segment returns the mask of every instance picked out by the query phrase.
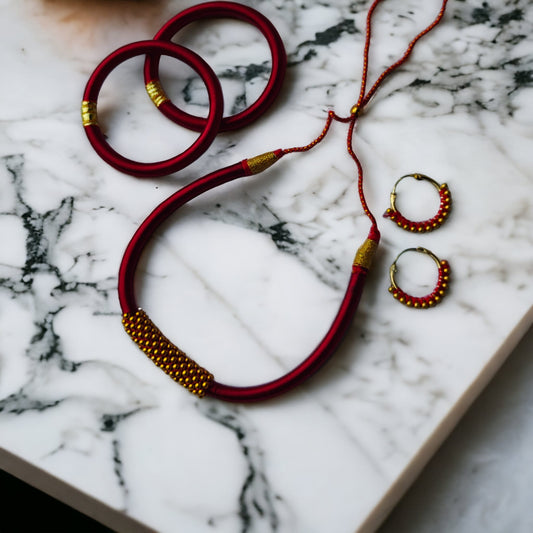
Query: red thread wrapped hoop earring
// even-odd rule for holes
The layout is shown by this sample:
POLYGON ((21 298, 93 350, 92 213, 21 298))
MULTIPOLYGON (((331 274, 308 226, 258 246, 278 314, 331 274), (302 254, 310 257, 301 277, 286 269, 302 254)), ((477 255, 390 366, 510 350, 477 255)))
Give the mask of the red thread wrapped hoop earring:
POLYGON ((448 187, 446 183, 440 184, 431 178, 423 174, 417 173, 404 175, 397 180, 390 195, 390 208, 387 209, 383 216, 390 219, 395 222, 399 227, 408 231, 422 233, 429 232, 434 230, 441 226, 448 216, 451 209, 451 195, 448 187), (397 198, 396 188, 401 181, 409 176, 419 181, 428 181, 438 190, 440 198, 440 205, 437 213, 433 218, 423 221, 415 222, 408 219, 402 215, 396 206, 396 196, 397 198))
POLYGON ((449 287, 450 271, 449 263, 445 260, 440 260, 435 254, 423 247, 411 248, 406 249, 400 253, 390 267, 389 271, 391 284, 389 291, 399 302, 409 307, 424 309, 434 306, 441 302, 449 287), (438 268, 438 280, 435 289, 428 295, 421 297, 415 297, 410 295, 400 288, 396 282, 395 275, 398 271, 397 262, 402 255, 407 252, 414 252, 426 254, 434 260, 438 268))

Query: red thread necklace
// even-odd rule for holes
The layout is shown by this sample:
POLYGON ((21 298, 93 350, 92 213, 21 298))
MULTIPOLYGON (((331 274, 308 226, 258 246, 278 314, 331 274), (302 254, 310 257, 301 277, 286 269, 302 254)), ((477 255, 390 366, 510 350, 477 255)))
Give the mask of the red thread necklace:
POLYGON ((349 117, 341 117, 329 110, 324 128, 318 137, 307 145, 268 152, 215 171, 182 188, 159 205, 142 223, 127 246, 120 268, 118 289, 125 330, 146 355, 169 376, 199 397, 210 396, 221 400, 237 402, 248 402, 264 400, 287 392, 307 379, 323 366, 338 347, 349 328, 358 306, 364 285, 380 236, 375 217, 368 207, 363 188, 363 168, 353 148, 353 138, 356 123, 362 112, 386 77, 403 64, 411 53, 417 41, 433 29, 443 17, 448 0, 443 0, 440 10, 434 21, 411 41, 400 59, 383 71, 367 92, 368 61, 371 36, 371 24, 373 13, 381 0, 374 0, 369 10, 366 21, 366 30, 360 91, 356 104, 351 108, 349 117), (347 151, 357 167, 358 177, 358 193, 362 207, 371 224, 367 238, 357 252, 353 263, 351 276, 339 310, 328 331, 313 352, 295 368, 279 378, 260 385, 242 387, 227 385, 217 382, 212 374, 200 366, 172 343, 155 325, 144 311, 137 306, 134 289, 135 272, 143 250, 159 226, 180 207, 202 193, 238 178, 260 173, 288 153, 308 151, 322 141, 328 132, 333 120, 348 124, 347 151))

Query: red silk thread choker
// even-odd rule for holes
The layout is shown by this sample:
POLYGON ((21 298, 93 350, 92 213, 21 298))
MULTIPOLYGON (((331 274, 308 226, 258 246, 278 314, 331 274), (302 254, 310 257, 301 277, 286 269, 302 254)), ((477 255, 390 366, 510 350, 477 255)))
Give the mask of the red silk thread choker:
MULTIPOLYGON (((434 28, 443 17, 447 0, 443 0, 440 11, 434 21, 411 41, 400 59, 382 72, 370 89, 366 90, 372 18, 375 9, 381 0, 374 0, 370 7, 366 21, 366 30, 360 91, 356 104, 351 108, 349 117, 341 117, 329 110, 324 128, 318 137, 305 146, 274 150, 223 168, 200 178, 176 192, 160 204, 142 223, 127 246, 120 268, 118 289, 125 330, 144 353, 160 368, 174 380, 199 397, 207 396, 231 402, 254 402, 268 399, 287 392, 303 382, 315 373, 328 361, 343 339, 353 320, 380 237, 376 219, 368 207, 363 190, 363 168, 354 150, 353 139, 356 122, 372 97, 385 78, 406 61, 418 40, 434 28), (356 254, 347 288, 338 312, 326 334, 312 353, 295 368, 279 378, 264 384, 244 387, 227 385, 217 382, 212 374, 198 364, 173 344, 155 325, 137 303, 134 289, 135 273, 143 250, 161 224, 179 208, 194 198, 209 190, 239 178, 261 173, 287 154, 308 151, 321 142, 328 132, 333 120, 349 125, 346 140, 347 152, 355 163, 358 174, 358 192, 361 205, 371 224, 368 236, 356 254)), ((149 59, 146 64, 151 80, 157 79, 156 62, 149 59)), ((173 32, 176 28, 167 22, 168 32, 173 32)), ((168 37, 167 33, 162 31, 158 35, 168 37)))

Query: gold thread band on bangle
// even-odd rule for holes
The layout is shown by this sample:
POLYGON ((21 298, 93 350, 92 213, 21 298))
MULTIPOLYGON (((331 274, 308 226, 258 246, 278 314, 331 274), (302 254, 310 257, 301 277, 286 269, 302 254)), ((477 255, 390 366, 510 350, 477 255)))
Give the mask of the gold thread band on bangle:
POLYGON ((196 363, 164 336, 142 309, 138 309, 135 313, 123 313, 122 323, 126 332, 137 345, 153 362, 157 366, 173 379, 195 395, 203 397, 214 379, 213 375, 196 363))
POLYGON ((82 101, 81 111, 82 123, 84 127, 92 125, 98 126, 97 107, 96 102, 90 101, 82 101))
POLYGON ((378 246, 377 242, 371 239, 367 238, 363 244, 359 248, 356 253, 353 264, 355 266, 359 266, 367 269, 368 270, 370 269, 372 262, 374 256, 378 246))
POLYGON ((146 89, 151 99, 156 106, 159 107, 165 102, 169 100, 162 87, 159 81, 151 81, 146 84, 146 89))
POLYGON ((257 174, 265 170, 275 163, 278 159, 277 153, 270 151, 245 160, 250 170, 251 174, 257 174))

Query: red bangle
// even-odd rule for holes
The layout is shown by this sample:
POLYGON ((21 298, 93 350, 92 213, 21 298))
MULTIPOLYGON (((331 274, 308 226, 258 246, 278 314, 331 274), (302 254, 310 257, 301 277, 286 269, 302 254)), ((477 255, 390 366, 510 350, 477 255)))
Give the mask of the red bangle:
POLYGON ((223 112, 223 100, 222 91, 218 79, 212 70, 202 58, 190 50, 170 42, 158 41, 140 41, 123 46, 112 53, 103 60, 94 71, 89 79, 85 89, 82 106, 82 118, 85 131, 90 142, 95 150, 106 162, 119 171, 138 177, 157 177, 173 173, 187 166, 205 152, 218 132, 223 112), (209 96, 210 107, 208 117, 203 120, 202 132, 193 144, 178 156, 162 161, 151 163, 138 162, 122 156, 109 145, 99 125, 97 115, 97 102, 99 93, 104 82, 113 69, 128 59, 141 55, 155 53, 162 55, 167 55, 182 61, 195 70, 205 83, 209 96))
MULTIPOLYGON (((219 131, 225 131, 234 130, 248 125, 264 113, 271 105, 281 90, 285 74, 287 62, 286 54, 282 40, 276 29, 267 18, 252 8, 232 2, 210 2, 194 6, 181 12, 166 23, 155 36, 155 40, 170 41, 175 34, 192 22, 204 19, 217 18, 228 18, 240 20, 249 23, 259 29, 266 39, 270 49, 272 58, 272 68, 269 80, 261 95, 250 107, 236 114, 222 119, 219 131)), ((146 57, 144 73, 147 90, 157 106, 165 116, 183 126, 195 131, 202 131, 205 127, 206 119, 186 113, 175 106, 167 97, 160 84, 158 69, 159 65, 159 56, 152 54, 146 57)))
POLYGON ((118 291, 125 330, 139 347, 152 361, 173 379, 194 394, 201 397, 205 395, 228 401, 241 402, 259 401, 285 393, 309 378, 328 361, 346 334, 357 308, 369 267, 380 236, 375 229, 356 254, 349 283, 339 310, 329 330, 313 352, 298 366, 280 378, 264 384, 247 387, 230 386, 218 383, 210 373, 196 363, 164 336, 144 311, 138 307, 135 296, 135 274, 142 252, 157 228, 176 210, 197 196, 213 188, 238 178, 261 172, 284 155, 281 149, 218 170, 199 179, 179 190, 158 206, 142 223, 127 246, 119 271, 118 291))

